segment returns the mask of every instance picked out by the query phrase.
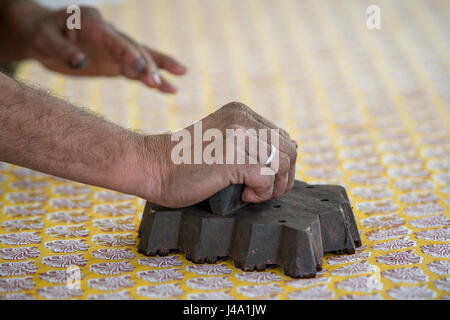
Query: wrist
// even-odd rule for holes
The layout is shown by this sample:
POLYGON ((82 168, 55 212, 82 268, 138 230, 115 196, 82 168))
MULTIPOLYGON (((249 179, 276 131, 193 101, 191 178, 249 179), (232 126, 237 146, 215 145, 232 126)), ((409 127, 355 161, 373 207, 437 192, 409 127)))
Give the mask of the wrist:
POLYGON ((132 173, 134 185, 132 194, 152 202, 157 202, 160 197, 164 178, 166 176, 169 169, 170 161, 170 136, 166 134, 160 134, 158 135, 139 135, 135 141, 135 150, 129 154, 135 154, 129 158, 129 162, 134 162, 132 173))

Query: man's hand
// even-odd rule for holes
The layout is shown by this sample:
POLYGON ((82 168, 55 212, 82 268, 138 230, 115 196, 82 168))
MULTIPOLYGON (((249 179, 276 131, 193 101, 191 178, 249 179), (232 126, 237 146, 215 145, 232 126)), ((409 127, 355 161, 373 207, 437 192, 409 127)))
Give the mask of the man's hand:
MULTIPOLYGON (((262 175, 260 170, 267 159, 256 159, 255 165, 246 160, 244 164, 183 164, 177 165, 171 161, 172 148, 176 144, 168 134, 145 136, 123 128, 67 103, 37 90, 32 89, 5 76, 0 73, 0 160, 68 179, 135 195, 156 203, 170 207, 178 207, 187 206, 204 200, 230 184, 245 184, 242 199, 248 202, 261 202, 281 195, 292 187, 295 174, 296 145, 285 131, 280 129, 278 171, 272 175, 262 175)), ((202 120, 203 129, 216 128, 223 132, 227 129, 249 128, 258 129, 277 129, 277 127, 244 105, 237 103, 230 103, 202 120)), ((269 150, 272 140, 259 137, 259 144, 269 150)), ((237 147, 236 153, 248 154, 246 145, 237 147)), ((186 129, 192 133, 195 128, 191 126, 186 129)))
MULTIPOLYGON (((233 144, 235 159, 238 153, 242 153, 247 156, 244 164, 237 164, 234 158, 233 164, 215 164, 185 164, 173 164, 171 157, 172 149, 178 142, 171 141, 170 134, 146 137, 145 147, 148 151, 143 153, 144 157, 151 154, 153 161, 142 161, 144 176, 148 176, 148 182, 150 186, 143 189, 151 191, 143 196, 158 204, 170 207, 185 207, 202 201, 231 184, 245 184, 241 199, 246 202, 260 202, 279 197, 293 187, 297 154, 296 142, 290 139, 289 134, 256 113, 244 104, 234 102, 228 104, 202 120, 203 133, 208 129, 218 129, 222 134, 224 141, 220 144, 226 147, 226 139, 230 138, 225 129, 257 129, 279 129, 279 151, 278 163, 272 163, 272 167, 278 167, 278 171, 273 171, 273 175, 262 175, 261 170, 271 150, 271 136, 257 136, 258 144, 267 150, 267 157, 263 159, 254 159, 256 164, 250 164, 249 142, 241 146, 235 140, 233 144)), ((185 129, 194 137, 194 124, 185 129)), ((191 154, 194 154, 195 145, 191 144, 191 154)), ((203 142, 203 150, 211 142, 203 142)), ((226 155, 224 150, 224 160, 226 155)))
POLYGON ((64 9, 56 11, 48 10, 26 0, 14 0, 1 13, 2 42, 16 51, 8 55, 17 54, 15 58, 32 58, 38 60, 50 69, 64 74, 91 76, 115 76, 122 75, 128 78, 138 80, 152 88, 156 88, 165 93, 176 93, 176 88, 160 75, 159 69, 163 69, 175 75, 182 75, 186 72, 186 68, 174 59, 168 56, 141 44, 127 36, 105 21, 97 9, 88 7, 81 7, 81 29, 67 30, 66 21, 69 16, 64 9), (8 35, 8 30, 14 36, 8 35))

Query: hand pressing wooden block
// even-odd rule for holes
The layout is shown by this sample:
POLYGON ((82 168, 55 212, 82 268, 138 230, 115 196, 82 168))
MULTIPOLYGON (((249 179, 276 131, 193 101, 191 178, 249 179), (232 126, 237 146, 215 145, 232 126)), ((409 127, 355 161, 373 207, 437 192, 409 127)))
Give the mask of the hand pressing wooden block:
POLYGON ((355 248, 362 245, 352 210, 345 190, 342 186, 324 185, 310 185, 301 181, 295 181, 294 187, 280 198, 257 204, 248 204, 224 215, 212 213, 210 204, 208 200, 190 207, 178 209, 171 209, 147 203, 145 207, 139 231, 140 238, 139 251, 146 255, 166 255, 174 251, 184 252, 187 259, 197 263, 214 263, 219 260, 229 257, 233 259, 236 267, 246 271, 256 270, 261 271, 270 266, 277 265, 283 268, 286 275, 296 278, 313 277, 322 267, 323 253, 328 252, 342 254, 355 252, 355 248))

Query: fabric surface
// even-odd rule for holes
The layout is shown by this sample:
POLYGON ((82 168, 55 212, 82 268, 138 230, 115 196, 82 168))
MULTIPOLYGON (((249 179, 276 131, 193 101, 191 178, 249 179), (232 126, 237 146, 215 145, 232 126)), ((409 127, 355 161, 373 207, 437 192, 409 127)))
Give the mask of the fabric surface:
POLYGON ((102 299, 106 298, 135 299, 450 299, 450 281, 450 149, 449 126, 450 84, 450 8, 447 1, 376 1, 381 10, 381 30, 369 30, 366 26, 368 1, 252 1, 231 0, 227 1, 130 1, 102 6, 105 17, 137 39, 180 58, 190 69, 188 76, 174 80, 181 92, 174 96, 162 95, 139 84, 122 79, 73 78, 55 74, 32 62, 22 65, 18 75, 27 82, 51 89, 57 95, 89 108, 124 126, 148 132, 163 132, 186 126, 233 100, 243 102, 288 131, 300 142, 297 177, 310 183, 337 183, 345 186, 351 199, 364 245, 355 255, 326 255, 322 270, 315 279, 294 279, 284 276, 280 268, 259 272, 244 272, 235 268, 230 260, 211 265, 195 265, 179 254, 162 257, 145 257, 137 252, 137 233, 144 201, 135 197, 75 183, 7 164, 0 164, 0 299, 102 299), (67 281, 76 269, 80 267, 81 288, 66 286, 67 281))

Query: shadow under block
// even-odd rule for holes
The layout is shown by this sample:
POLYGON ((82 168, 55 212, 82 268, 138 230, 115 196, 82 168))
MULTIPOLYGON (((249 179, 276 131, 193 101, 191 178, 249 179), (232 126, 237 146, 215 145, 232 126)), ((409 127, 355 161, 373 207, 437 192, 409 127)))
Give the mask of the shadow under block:
POLYGON ((175 249, 185 253, 187 259, 197 263, 213 263, 228 256, 233 259, 236 267, 246 271, 256 270, 261 271, 272 265, 279 265, 286 275, 296 278, 312 277, 322 269, 323 253, 351 254, 355 252, 355 248, 361 246, 361 241, 352 210, 345 190, 342 186, 326 185, 310 185, 301 181, 295 181, 294 187, 280 198, 257 204, 249 204, 236 210, 230 215, 224 216, 213 214, 207 201, 189 207, 178 209, 171 209, 152 204, 147 202, 144 211, 139 231, 140 238, 139 251, 146 255, 166 255, 175 249))

